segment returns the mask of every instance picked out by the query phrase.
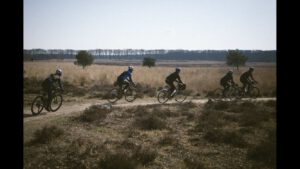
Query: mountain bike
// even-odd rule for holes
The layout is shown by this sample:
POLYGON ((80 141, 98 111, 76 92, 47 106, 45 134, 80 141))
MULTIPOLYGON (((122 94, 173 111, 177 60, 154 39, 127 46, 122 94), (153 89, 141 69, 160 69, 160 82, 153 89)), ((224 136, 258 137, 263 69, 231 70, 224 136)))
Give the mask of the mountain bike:
POLYGON ((44 108, 49 112, 54 112, 58 110, 62 105, 63 99, 62 95, 62 91, 59 89, 55 89, 53 90, 52 91, 52 97, 50 100, 49 104, 47 106, 47 93, 43 92, 42 93, 41 95, 36 96, 31 105, 31 109, 32 115, 37 115, 41 113, 44 108))
POLYGON ((255 85, 259 83, 253 81, 249 84, 248 89, 246 87, 246 91, 242 89, 244 88, 240 87, 239 88, 239 93, 238 98, 248 98, 246 97, 252 98, 256 98, 260 96, 260 89, 255 85))
POLYGON ((210 97, 213 100, 218 101, 223 100, 227 100, 231 101, 231 100, 239 98, 240 94, 240 92, 241 88, 236 84, 234 84, 230 85, 227 89, 218 88, 213 91, 210 97))
POLYGON ((186 86, 184 83, 181 83, 176 81, 177 83, 175 90, 174 89, 173 93, 170 93, 170 86, 166 86, 158 92, 157 96, 158 102, 162 103, 163 104, 167 102, 167 101, 173 99, 171 98, 175 98, 175 102, 176 101, 180 103, 186 100, 187 96, 185 95, 183 91, 185 90, 186 86))
POLYGON ((125 96, 125 100, 129 102, 133 102, 137 97, 137 94, 135 86, 133 83, 130 83, 127 85, 122 86, 121 92, 120 90, 119 92, 119 87, 116 87, 117 86, 117 82, 115 82, 114 85, 115 87, 108 92, 107 96, 107 100, 111 103, 115 103, 116 101, 121 99, 124 95, 125 96))

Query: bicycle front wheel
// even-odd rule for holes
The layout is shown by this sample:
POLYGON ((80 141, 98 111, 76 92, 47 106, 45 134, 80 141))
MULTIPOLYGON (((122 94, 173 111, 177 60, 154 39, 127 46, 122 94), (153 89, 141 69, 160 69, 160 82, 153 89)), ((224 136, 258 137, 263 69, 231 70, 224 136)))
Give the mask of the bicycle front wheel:
POLYGON ((63 99, 62 95, 58 94, 57 94, 53 96, 50 103, 50 110, 53 112, 57 111, 62 105, 63 99))
POLYGON ((133 102, 137 97, 137 92, 133 89, 129 88, 129 89, 125 91, 124 96, 125 94, 125 100, 129 102, 133 102))
POLYGON ((37 96, 32 103, 31 108, 32 115, 36 115, 40 114, 44 107, 43 102, 43 97, 41 96, 37 96))
MULTIPOLYGON (((230 88, 224 91, 224 98, 223 96, 224 100, 231 101, 233 96, 234 96, 234 90, 231 88, 230 88)), ((221 95, 222 97, 222 94, 221 95)))
POLYGON ((163 90, 159 91, 159 92, 157 96, 158 102, 163 104, 167 102, 169 98, 168 95, 168 91, 166 90, 163 90))
POLYGON ((232 98, 233 96, 235 100, 240 100, 242 97, 242 89, 238 87, 236 89, 235 87, 232 93, 232 98))
POLYGON ((223 89, 219 88, 215 90, 214 90, 212 95, 211 98, 212 99, 217 101, 222 99, 223 95, 223 89))
POLYGON ((119 98, 118 97, 118 89, 115 88, 109 91, 107 100, 111 103, 115 103, 119 98))
POLYGON ((253 98, 255 98, 259 97, 260 93, 260 92, 259 88, 255 87, 253 87, 249 92, 249 96, 253 98))
POLYGON ((187 96, 181 91, 178 91, 175 96, 175 101, 179 102, 180 103, 186 100, 187 96))

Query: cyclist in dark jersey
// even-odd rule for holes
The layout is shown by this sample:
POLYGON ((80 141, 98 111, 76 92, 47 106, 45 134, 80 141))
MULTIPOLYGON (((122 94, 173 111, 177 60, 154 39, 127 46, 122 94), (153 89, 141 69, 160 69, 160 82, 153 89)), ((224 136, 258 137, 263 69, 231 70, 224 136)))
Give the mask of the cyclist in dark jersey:
POLYGON ((245 72, 241 75, 240 80, 242 82, 243 86, 244 87, 242 87, 245 92, 246 87, 248 92, 249 87, 253 82, 257 83, 257 82, 253 77, 252 72, 253 74, 254 68, 252 67, 250 67, 248 71, 245 72))
POLYGON ((184 83, 181 81, 180 75, 179 77, 180 69, 181 68, 177 68, 176 67, 175 72, 172 73, 168 76, 167 76, 165 81, 170 87, 169 95, 170 93, 171 95, 176 88, 174 84, 174 81, 176 81, 180 83, 184 83))
POLYGON ((133 81, 132 82, 132 78, 131 76, 133 71, 133 67, 131 66, 129 66, 127 71, 125 71, 121 74, 119 75, 117 79, 117 83, 119 87, 119 92, 123 91, 122 90, 122 86, 124 85, 125 86, 124 89, 126 89, 129 85, 131 82, 134 86, 135 85, 133 81))
POLYGON ((43 81, 42 85, 42 89, 44 93, 47 93, 47 99, 45 108, 49 111, 49 107, 50 101, 52 97, 52 92, 56 87, 57 86, 59 87, 61 91, 64 91, 64 89, 61 82, 60 78, 62 74, 62 70, 61 69, 57 69, 55 73, 56 74, 51 74, 43 81))
POLYGON ((223 85, 224 90, 223 88, 223 97, 225 92, 231 85, 234 85, 235 83, 233 79, 233 72, 231 69, 230 72, 229 70, 225 76, 221 78, 220 83, 222 87, 223 85))

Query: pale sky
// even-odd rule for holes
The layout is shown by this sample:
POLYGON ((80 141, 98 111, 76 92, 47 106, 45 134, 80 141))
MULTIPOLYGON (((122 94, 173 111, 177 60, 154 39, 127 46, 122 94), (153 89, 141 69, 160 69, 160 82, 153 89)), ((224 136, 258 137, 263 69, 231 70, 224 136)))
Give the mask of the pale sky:
POLYGON ((203 50, 209 49, 214 50, 241 49, 276 50, 276 0, 24 0, 24 49, 42 48, 43 49, 74 49, 78 50, 99 49, 172 49, 203 50))

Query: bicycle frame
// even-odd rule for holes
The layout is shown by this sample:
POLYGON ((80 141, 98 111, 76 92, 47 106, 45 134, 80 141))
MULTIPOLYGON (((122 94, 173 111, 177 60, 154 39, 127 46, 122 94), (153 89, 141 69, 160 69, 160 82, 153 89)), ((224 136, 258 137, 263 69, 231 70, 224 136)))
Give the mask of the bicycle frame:
MULTIPOLYGON (((176 81, 174 82, 176 82, 175 89, 174 88, 175 92, 172 96, 171 94, 173 93, 170 93, 170 99, 174 97, 175 95, 176 97, 176 93, 177 94, 179 90, 179 86, 180 82, 176 81)), ((172 88, 168 85, 167 85, 161 90, 164 91, 170 92, 170 88, 172 88)))
POLYGON ((255 83, 251 82, 253 83, 248 84, 248 85, 245 89, 248 91, 242 90, 243 94, 247 94, 246 95, 250 93, 250 91, 252 91, 255 86, 255 83))

